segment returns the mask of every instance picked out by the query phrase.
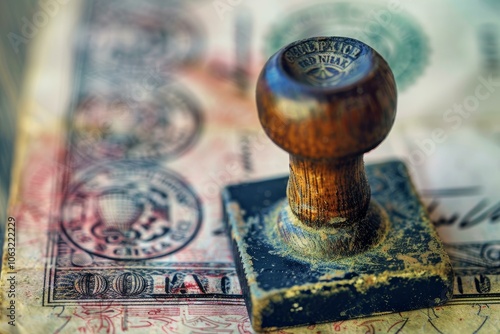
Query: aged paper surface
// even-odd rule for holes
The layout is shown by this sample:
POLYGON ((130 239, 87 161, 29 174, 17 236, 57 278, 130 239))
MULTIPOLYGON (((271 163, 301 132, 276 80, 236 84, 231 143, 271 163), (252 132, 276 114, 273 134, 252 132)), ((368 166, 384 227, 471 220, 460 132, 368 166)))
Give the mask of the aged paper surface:
POLYGON ((287 174, 288 156, 268 140, 259 126, 254 101, 254 82, 267 57, 288 42, 312 35, 340 34, 367 41, 385 57, 395 72, 399 91, 398 116, 392 132, 384 144, 366 156, 367 163, 397 157, 406 160, 417 187, 450 254, 456 275, 454 299, 445 306, 286 330, 282 333, 388 332, 393 333, 491 333, 499 327, 500 220, 499 185, 500 147, 497 109, 500 96, 500 64, 499 7, 485 0, 473 8, 445 1, 438 3, 397 1, 372 3, 283 1, 270 4, 263 1, 210 1, 174 2, 94 1, 82 2, 53 0, 48 22, 30 42, 32 54, 24 89, 5 241, 2 275, 2 314, 0 330, 6 333, 117 333, 123 332, 194 333, 252 333, 221 218, 220 190, 226 184, 287 174))

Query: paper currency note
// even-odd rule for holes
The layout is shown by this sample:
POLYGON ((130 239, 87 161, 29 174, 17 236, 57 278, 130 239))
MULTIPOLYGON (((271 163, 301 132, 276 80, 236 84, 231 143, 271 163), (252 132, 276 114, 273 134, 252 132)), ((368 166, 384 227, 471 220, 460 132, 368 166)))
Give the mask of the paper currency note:
POLYGON ((385 144, 366 160, 399 156, 407 160, 418 187, 453 260, 457 276, 454 302, 440 307, 286 330, 282 333, 316 332, 490 332, 499 326, 499 283, 498 180, 494 166, 498 167, 498 130, 493 127, 497 80, 489 77, 496 60, 493 51, 472 50, 473 41, 481 40, 493 50, 498 38, 486 17, 467 30, 463 23, 471 13, 448 2, 438 5, 400 2, 398 7, 382 2, 364 7, 352 2, 310 3, 299 1, 279 2, 271 6, 263 2, 196 1, 192 3, 116 1, 58 2, 58 12, 32 42, 35 55, 26 84, 15 169, 2 275, 2 332, 22 333, 117 333, 121 332, 198 333, 252 333, 233 264, 232 255, 221 220, 220 188, 229 183, 287 173, 287 156, 267 140, 258 123, 253 98, 253 83, 266 57, 278 47, 306 34, 329 34, 336 31, 366 40, 387 57, 397 76, 401 93, 399 112, 403 115, 385 144), (432 7, 434 18, 454 14, 445 22, 464 32, 462 44, 449 41, 450 32, 425 15, 432 7), (474 96, 478 100, 477 112, 463 117, 474 96), (454 111, 454 103, 462 104, 465 112, 454 111), (450 64, 450 48, 459 54, 450 64))
MULTIPOLYGON (((23 27, 18 25, 17 19, 27 15, 31 15, 36 9, 36 2, 30 2, 22 1, 14 3, 2 3, 0 10, 0 30, 6 34, 0 43, 0 75, 0 123, 0 235, 4 234, 6 214, 10 184, 10 175, 14 153, 15 133, 17 117, 16 112, 16 107, 20 97, 20 88, 22 83, 26 53, 26 44, 21 39, 18 44, 15 36, 19 36, 23 27)), ((0 246, 3 245, 3 238, 0 242, 0 246)), ((3 248, 0 247, 0 255, 3 248)))

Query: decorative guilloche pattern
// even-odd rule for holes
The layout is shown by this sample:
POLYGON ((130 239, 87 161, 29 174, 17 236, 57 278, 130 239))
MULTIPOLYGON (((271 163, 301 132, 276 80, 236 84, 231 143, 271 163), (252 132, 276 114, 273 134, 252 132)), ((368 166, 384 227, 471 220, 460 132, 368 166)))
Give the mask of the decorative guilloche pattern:
POLYGON ((118 300, 122 303, 152 303, 159 298, 170 304, 177 304, 180 298, 192 298, 210 303, 223 301, 230 304, 240 304, 240 289, 231 263, 208 255, 202 257, 195 254, 207 251, 219 237, 210 233, 215 221, 207 220, 206 202, 191 183, 193 175, 183 176, 184 169, 175 172, 168 167, 183 155, 190 154, 203 139, 201 129, 205 116, 197 97, 175 81, 174 75, 184 64, 194 61, 198 53, 190 49, 201 45, 180 36, 189 33, 194 40, 198 37, 196 28, 181 30, 194 24, 184 16, 177 16, 174 20, 156 21, 165 10, 162 5, 151 3, 143 5, 96 1, 86 6, 87 16, 82 28, 84 33, 77 48, 82 62, 78 68, 68 138, 66 158, 68 165, 65 182, 61 183, 62 197, 58 227, 50 233, 52 258, 46 269, 45 305, 60 305, 78 303, 93 303, 103 300, 118 300), (148 71, 152 68, 156 71, 152 77, 148 71), (121 90, 119 84, 133 91, 121 90), (105 19, 116 15, 116 20, 105 19))
MULTIPOLYGON (((1 332, 92 332, 99 331, 141 333, 148 330, 168 333, 207 332, 252 332, 221 221, 219 191, 228 183, 286 173, 286 158, 258 129, 252 85, 266 57, 285 44, 303 38, 305 32, 316 35, 343 34, 364 40, 389 59, 402 94, 398 114, 427 119, 431 115, 438 117, 424 126, 430 131, 444 124, 439 123, 445 111, 475 92, 479 70, 488 83, 497 63, 496 10, 489 0, 467 7, 452 2, 428 3, 387 2, 367 3, 333 3, 294 1, 199 1, 187 3, 176 1, 97 1, 79 11, 71 1, 43 1, 36 18, 48 17, 45 27, 37 24, 31 15, 13 17, 26 27, 35 27, 33 38, 21 35, 20 46, 34 47, 21 109, 9 213, 16 221, 16 264, 15 299, 8 296, 11 285, 5 266, 2 275, 2 310, 14 303, 16 328, 7 323, 7 309, 2 313, 1 332), (107 210, 121 223, 136 216, 141 217, 127 229, 111 231, 119 242, 132 242, 145 225, 153 208, 164 214, 163 204, 177 203, 175 186, 158 186, 173 202, 148 194, 138 187, 138 183, 150 184, 136 170, 115 168, 123 158, 136 161, 157 161, 159 174, 175 175, 200 201, 203 219, 195 237, 180 250, 161 257, 144 260, 107 259, 79 247, 62 232, 62 198, 78 202, 81 207, 91 199, 94 217, 108 217, 107 210), (91 179, 98 167, 87 160, 113 167, 127 175, 107 189, 100 188, 108 176, 98 180, 96 189, 103 195, 80 200, 60 191, 63 187, 91 179), (69 138, 76 139, 70 144, 74 162, 64 161, 69 138), (77 39, 71 24, 81 21, 82 37, 77 39), (202 115, 199 128, 194 121, 191 105, 202 115), (93 200, 97 197, 110 206, 101 211, 93 200), (70 60, 83 75, 69 78, 72 69, 70 60), (75 91, 71 106, 66 108, 68 91, 75 91), (125 186, 130 177, 142 180, 129 188, 125 186), (127 202, 128 210, 113 210, 127 202), (161 127, 169 133, 155 136, 161 127), (99 110, 85 109, 95 103, 99 110), (89 43, 93 50, 85 56, 89 43), (68 52, 75 45, 75 54, 68 52)), ((485 165, 498 165, 484 156, 499 156, 483 137, 496 122, 482 111, 495 110, 496 85, 481 88, 491 95, 467 118, 462 117, 455 135, 436 145, 467 160, 451 159, 440 151, 428 155, 412 128, 395 129, 383 154, 370 157, 410 156, 417 146, 425 155, 422 163, 411 170, 440 234, 444 237, 457 277, 454 288, 455 304, 286 330, 291 333, 342 332, 446 332, 454 330, 494 332, 498 326, 498 300, 497 225, 494 221, 498 193, 494 191, 495 179, 482 180, 478 175, 495 175, 496 171, 484 172, 485 165), (476 132, 479 140, 467 142, 459 140, 467 127, 476 132), (459 165, 469 172, 456 183, 449 177, 459 165), (463 191, 474 185, 475 193, 463 191), (482 125, 474 121, 484 116, 482 125)), ((396 124, 416 122, 400 118, 396 124)), ((158 238, 143 245, 156 245, 158 238)), ((85 181, 79 188, 89 190, 85 181)), ((76 241, 79 232, 70 232, 76 241)))
POLYGON ((195 97, 174 83, 152 88, 144 94, 139 101, 135 101, 129 97, 123 96, 120 92, 83 96, 77 105, 73 118, 72 153, 77 161, 84 160, 80 163, 92 161, 97 163, 103 159, 142 159, 163 160, 174 159, 190 149, 200 137, 203 117, 199 104, 195 97))
POLYGON ((428 40, 424 30, 416 20, 402 10, 391 10, 381 4, 365 4, 341 2, 306 5, 302 4, 302 8, 293 11, 276 21, 269 29, 266 36, 265 52, 269 56, 278 50, 282 46, 301 39, 314 36, 344 36, 357 39, 371 46, 385 58, 393 70, 399 89, 404 90, 410 86, 420 75, 427 65, 430 52, 428 40), (384 15, 381 19, 377 14, 384 15))

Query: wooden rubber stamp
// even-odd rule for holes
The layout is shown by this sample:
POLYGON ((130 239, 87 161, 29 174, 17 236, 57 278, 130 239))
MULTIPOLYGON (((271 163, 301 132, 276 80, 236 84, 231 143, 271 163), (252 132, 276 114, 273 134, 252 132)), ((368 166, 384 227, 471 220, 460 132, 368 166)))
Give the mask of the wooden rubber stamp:
POLYGON ((339 37, 316 37, 292 43, 273 55, 266 64, 257 82, 257 104, 260 121, 267 135, 279 146, 290 153, 290 177, 229 186, 223 192, 225 219, 231 239, 238 274, 253 327, 260 330, 346 319, 388 312, 404 311, 443 304, 452 296, 453 274, 449 259, 416 193, 403 162, 396 161, 364 166, 363 154, 377 146, 388 134, 395 118, 397 97, 395 81, 388 64, 375 50, 357 40, 339 37))

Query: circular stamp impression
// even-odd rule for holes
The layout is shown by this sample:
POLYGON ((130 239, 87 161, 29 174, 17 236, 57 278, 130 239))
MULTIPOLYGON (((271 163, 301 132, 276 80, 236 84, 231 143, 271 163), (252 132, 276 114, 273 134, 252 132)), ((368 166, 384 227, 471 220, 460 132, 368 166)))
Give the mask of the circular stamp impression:
POLYGON ((272 26, 266 38, 267 44, 265 48, 265 53, 270 56, 284 46, 295 41, 316 36, 341 36, 353 38, 367 44, 378 52, 389 64, 394 74, 399 89, 403 90, 412 84, 423 71, 428 62, 430 50, 428 44, 427 38, 418 23, 411 17, 403 13, 401 9, 396 11, 388 7, 369 4, 339 3, 324 3, 310 6, 291 13, 276 24, 272 26))
POLYGON ((192 15, 187 15, 189 9, 169 6, 162 2, 136 2, 125 1, 111 2, 105 1, 95 4, 92 9, 90 21, 85 32, 86 43, 85 48, 90 64, 96 66, 98 71, 132 70, 136 71, 143 70, 168 68, 198 59, 204 48, 204 40, 202 30, 197 22, 193 19, 192 15))
POLYGON ((89 253, 105 258, 117 260, 142 260, 160 257, 177 252, 192 241, 200 227, 202 219, 202 209, 200 200, 188 184, 177 175, 154 164, 143 162, 121 161, 97 167, 82 174, 78 181, 70 185, 62 207, 61 228, 66 237, 78 247, 89 253))
POLYGON ((196 140, 199 136, 201 131, 202 115, 196 101, 183 90, 171 85, 160 88, 141 96, 140 103, 131 103, 122 96, 110 94, 102 96, 92 95, 82 98, 75 108, 73 119, 73 132, 72 143, 75 154, 85 158, 132 159, 152 159, 156 158, 171 159, 178 156, 188 149, 196 140))

